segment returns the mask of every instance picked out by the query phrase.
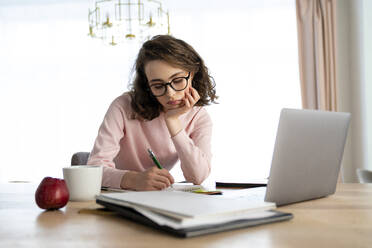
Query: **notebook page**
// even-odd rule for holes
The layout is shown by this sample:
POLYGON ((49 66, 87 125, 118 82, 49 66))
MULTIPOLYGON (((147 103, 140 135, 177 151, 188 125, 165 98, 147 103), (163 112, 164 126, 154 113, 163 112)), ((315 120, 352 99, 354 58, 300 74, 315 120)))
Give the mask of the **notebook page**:
POLYGON ((172 184, 172 186, 165 189, 163 190, 165 191, 177 191, 190 192, 192 191, 202 189, 206 189, 201 185, 196 185, 188 183, 176 183, 172 184))
POLYGON ((116 201, 114 202, 121 202, 135 206, 144 207, 154 211, 175 216, 179 216, 183 218, 197 218, 209 216, 230 216, 236 213, 249 212, 253 210, 266 210, 275 208, 275 203, 271 203, 260 201, 253 201, 244 197, 240 198, 232 199, 223 198, 218 196, 203 195, 197 194, 191 194, 186 192, 172 191, 150 191, 146 192, 111 193, 105 194, 101 194, 99 197, 100 200, 111 199, 116 201))

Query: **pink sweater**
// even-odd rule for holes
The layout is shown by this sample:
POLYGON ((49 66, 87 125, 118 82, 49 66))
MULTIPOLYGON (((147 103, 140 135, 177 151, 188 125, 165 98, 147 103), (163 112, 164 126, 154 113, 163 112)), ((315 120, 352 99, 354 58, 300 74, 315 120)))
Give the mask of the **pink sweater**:
POLYGON ((96 140, 88 161, 89 165, 104 165, 102 186, 120 188, 120 183, 124 174, 128 171, 143 171, 155 165, 148 154, 147 149, 151 148, 164 168, 168 170, 172 169, 176 162, 180 159, 183 173, 186 180, 198 184, 202 183, 209 175, 211 167, 211 144, 212 122, 205 108, 201 107, 194 107, 187 113, 179 117, 184 129, 171 138, 164 119, 164 112, 160 116, 150 121, 140 121, 136 119, 130 119, 131 108, 130 105, 131 99, 129 94, 125 93, 113 101, 109 108, 99 129, 96 140))

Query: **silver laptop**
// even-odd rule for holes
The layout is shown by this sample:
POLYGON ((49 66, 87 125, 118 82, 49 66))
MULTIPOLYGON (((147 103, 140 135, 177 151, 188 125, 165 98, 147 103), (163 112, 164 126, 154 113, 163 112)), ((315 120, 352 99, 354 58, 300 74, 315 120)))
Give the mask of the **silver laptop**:
POLYGON ((269 178, 266 190, 265 201, 271 202, 275 202, 278 206, 322 197, 335 193, 339 173, 350 120, 350 113, 331 112, 314 110, 283 109, 281 112, 269 178))

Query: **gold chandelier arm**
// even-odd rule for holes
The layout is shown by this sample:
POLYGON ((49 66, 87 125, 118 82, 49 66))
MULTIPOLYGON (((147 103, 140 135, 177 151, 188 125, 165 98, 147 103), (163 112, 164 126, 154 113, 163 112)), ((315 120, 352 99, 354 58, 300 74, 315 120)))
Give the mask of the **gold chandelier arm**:
POLYGON ((164 33, 165 34, 170 34, 170 28, 169 11, 164 11, 162 1, 160 0, 96 0, 93 11, 89 9, 88 14, 89 31, 88 35, 93 38, 99 38, 105 43, 113 46, 124 42, 129 39, 135 39, 142 42, 153 35, 164 33), (101 12, 105 14, 105 18, 101 21, 101 12))

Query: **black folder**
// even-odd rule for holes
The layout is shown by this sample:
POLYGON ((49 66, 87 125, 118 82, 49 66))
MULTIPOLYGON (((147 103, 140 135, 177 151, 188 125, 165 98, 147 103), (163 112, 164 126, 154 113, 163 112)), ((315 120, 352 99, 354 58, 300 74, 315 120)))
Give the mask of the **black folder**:
POLYGON ((267 210, 275 214, 268 217, 262 218, 254 218, 237 220, 223 223, 215 224, 210 224, 177 229, 172 228, 167 226, 163 226, 156 223, 150 219, 131 208, 103 201, 97 199, 96 202, 110 210, 114 211, 126 218, 133 221, 156 229, 181 238, 193 237, 208 234, 231 230, 244 228, 269 223, 282 221, 291 219, 294 216, 290 213, 286 213, 274 210, 267 210))

